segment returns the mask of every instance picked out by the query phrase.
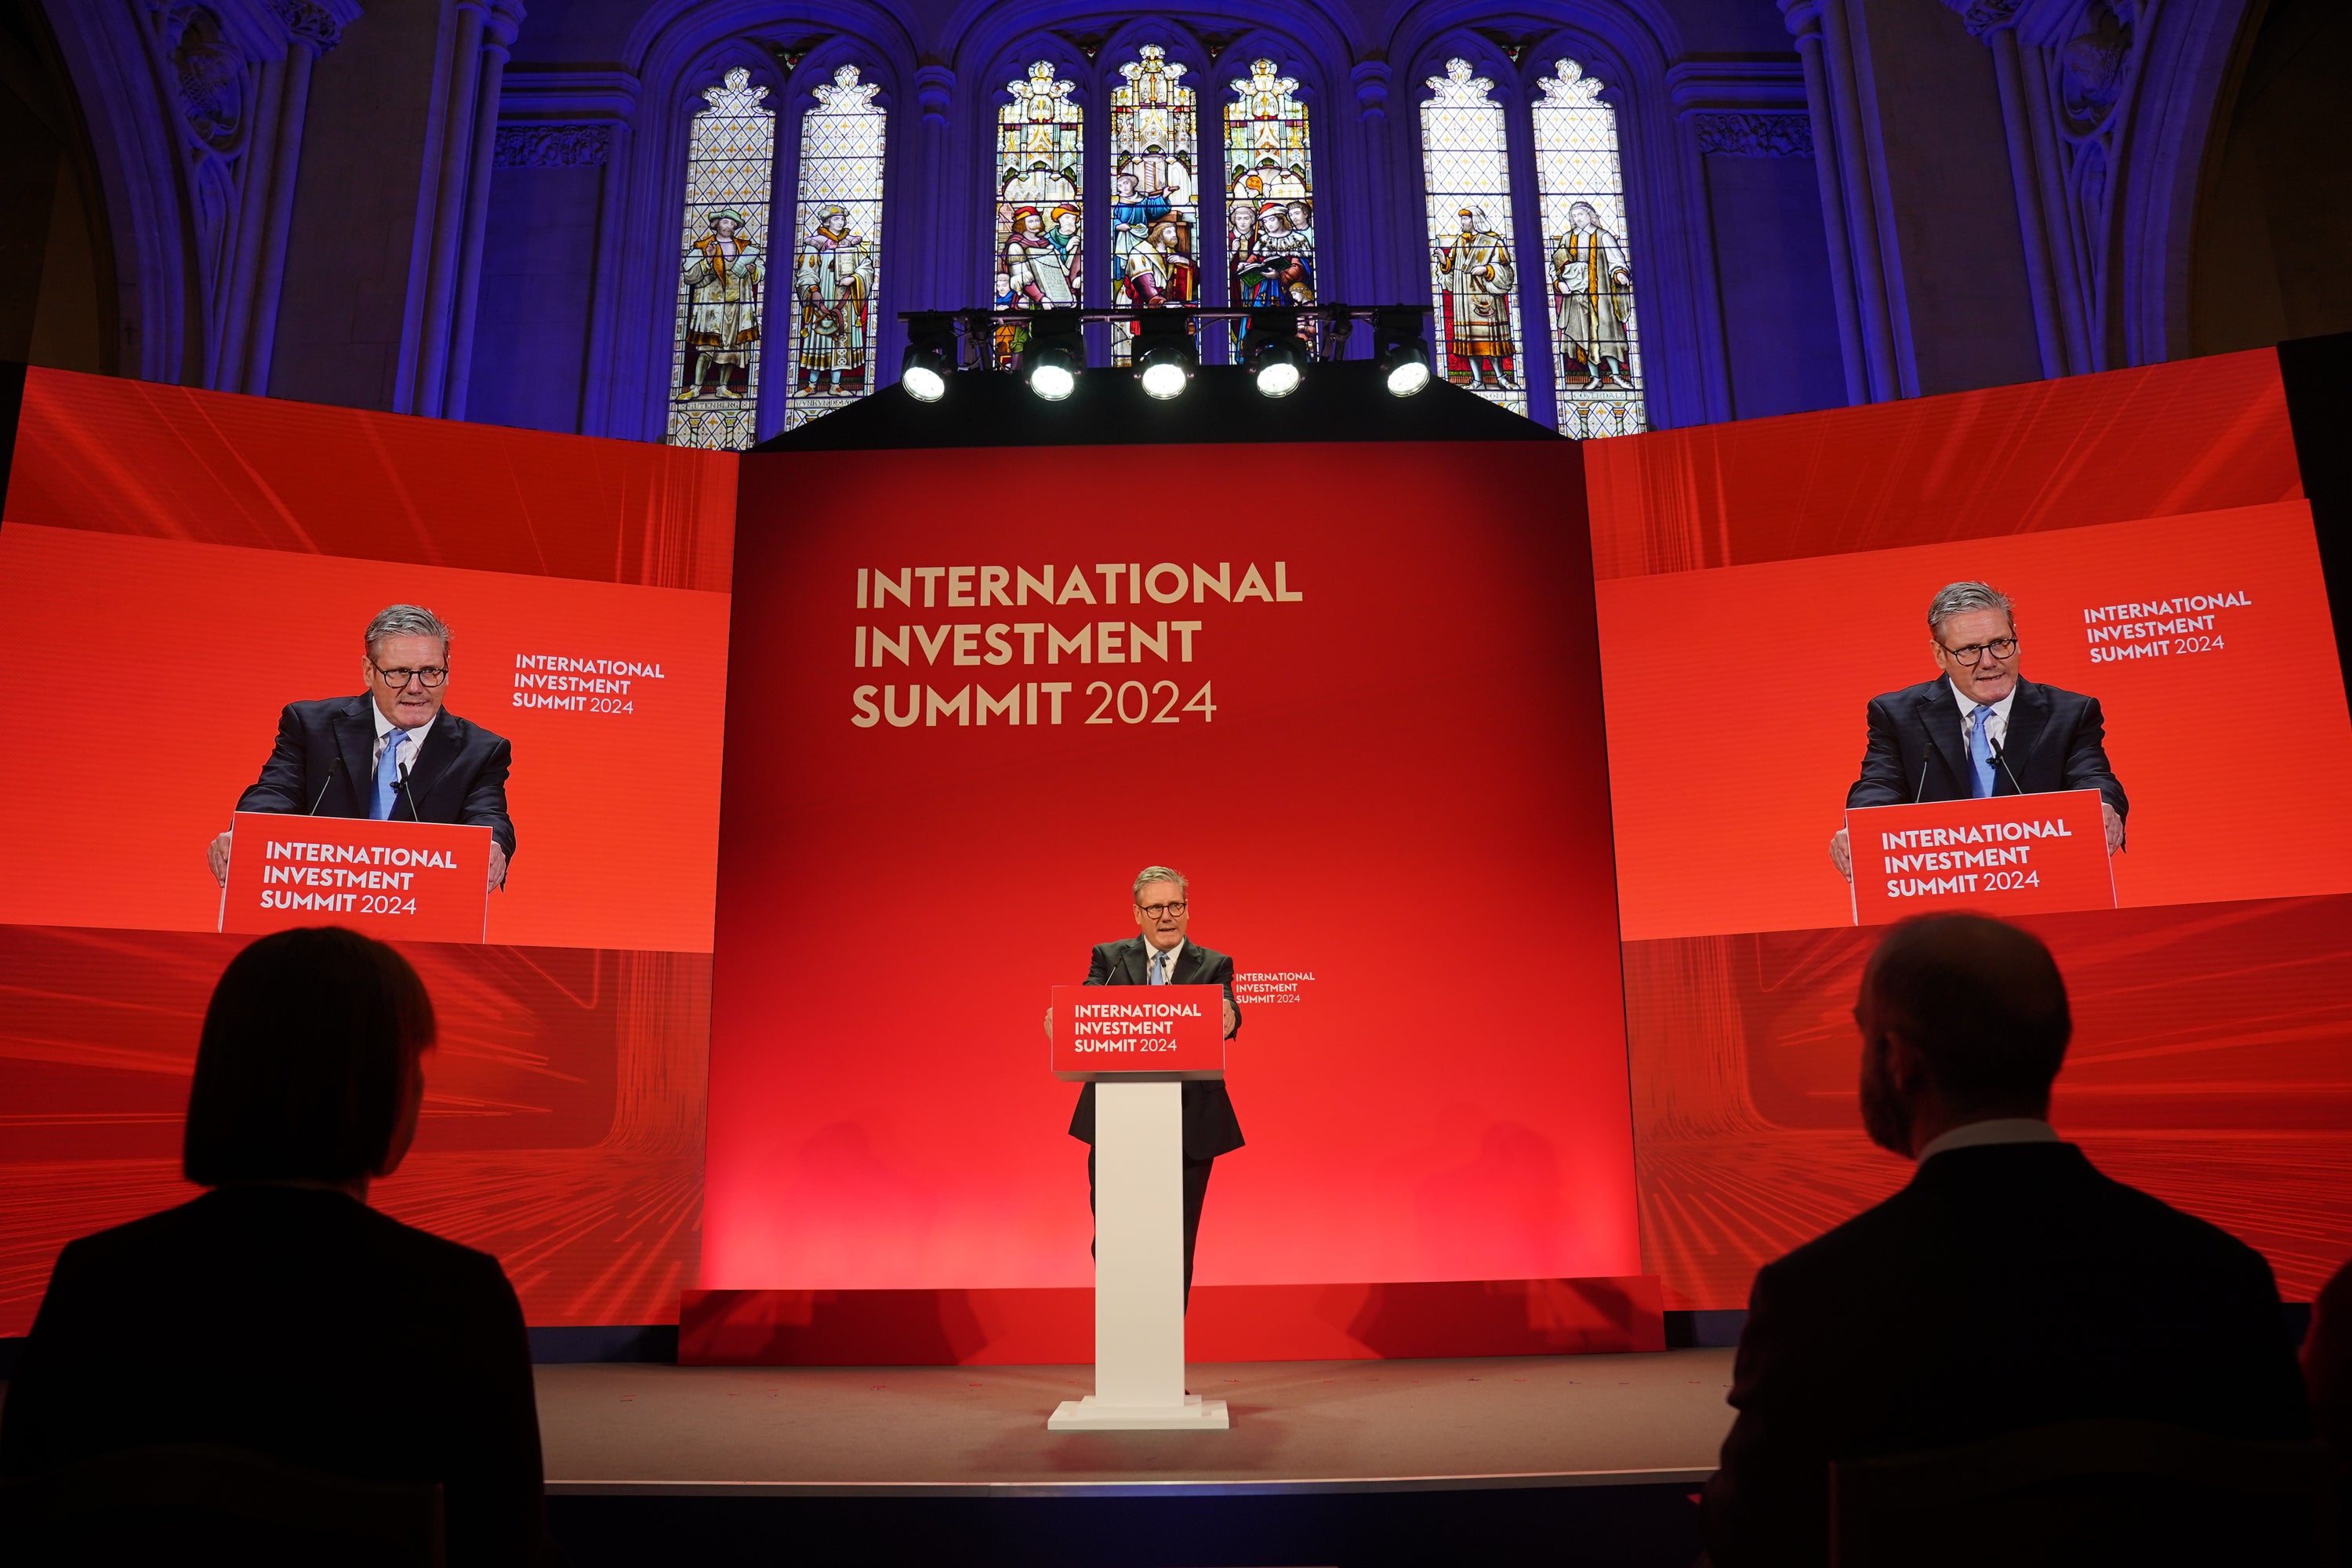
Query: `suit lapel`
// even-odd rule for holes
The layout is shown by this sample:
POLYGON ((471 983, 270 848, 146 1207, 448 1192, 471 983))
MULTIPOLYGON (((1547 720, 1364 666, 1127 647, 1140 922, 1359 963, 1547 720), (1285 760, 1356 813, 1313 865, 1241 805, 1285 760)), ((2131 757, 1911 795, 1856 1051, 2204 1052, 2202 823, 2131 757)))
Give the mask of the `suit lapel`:
POLYGON ((1205 966, 1205 961, 1200 955, 1201 950, 1188 940, 1185 944, 1171 978, 1171 984, 1200 984, 1199 973, 1205 966))
POLYGON ((407 820, 415 819, 417 805, 428 796, 465 742, 460 731, 465 722, 445 710, 436 719, 411 767, 404 788, 396 795, 394 816, 407 820))
POLYGON ((1127 984, 1148 984, 1148 972, 1144 951, 1148 944, 1145 939, 1140 935, 1127 941, 1123 945, 1120 966, 1127 984))
POLYGON ((2011 708, 2002 753, 2009 766, 2005 769, 1996 764, 1995 793, 2012 793, 2024 787, 2023 782, 2034 755, 2048 731, 2052 705, 2044 689, 2021 679, 2011 708), (2011 774, 2016 775, 2017 783, 2011 784, 2011 774))
MULTIPOLYGON (((1923 700, 1922 723, 1932 746, 1939 752, 1959 798, 1968 798, 1972 794, 1970 767, 1956 700, 1948 681, 1938 679, 1923 700)), ((1918 792, 1924 797, 1924 787, 1918 792)))
MULTIPOLYGON (((374 735, 370 710, 373 699, 362 695, 336 718, 333 727, 339 756, 352 797, 359 804, 358 816, 367 816, 371 799, 374 735)), ((324 804, 315 801, 305 805, 306 812, 324 804)))

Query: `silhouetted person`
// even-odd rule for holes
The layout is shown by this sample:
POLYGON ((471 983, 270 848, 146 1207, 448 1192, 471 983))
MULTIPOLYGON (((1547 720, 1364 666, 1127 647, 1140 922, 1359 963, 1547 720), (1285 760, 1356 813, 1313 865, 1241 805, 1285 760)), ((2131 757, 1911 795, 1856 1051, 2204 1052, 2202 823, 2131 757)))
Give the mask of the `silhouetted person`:
POLYGON ((183 1144, 186 1177, 213 1190, 184 1205, 70 1243, 59 1257, 0 1415, 0 1472, 31 1474, 108 1452, 172 1444, 222 1445, 355 1478, 443 1483, 449 1563, 525 1563, 544 1551, 541 1458, 527 1340, 518 1300, 495 1258, 397 1223, 366 1205, 368 1183, 396 1169, 415 1136, 424 1085, 420 1055, 436 1038, 433 1005, 415 970, 391 948, 343 929, 280 931, 255 942, 231 962, 214 992, 202 1030, 183 1144))
POLYGON ((1861 1113, 1871 1139, 1919 1167, 1904 1191, 1759 1271, 1729 1401, 1739 1412, 1705 1498, 1704 1524, 1715 1568, 1824 1563, 1827 1546, 1827 1468, 1831 1460, 1942 1448, 2049 1423, 2099 1416, 2162 1422, 2240 1438, 2302 1439, 2309 1435, 2305 1399, 2271 1273, 2262 1257, 2221 1231, 2103 1175, 2047 1123, 2050 1092, 2072 1030, 2064 985, 2048 950, 2026 931, 1981 917, 1948 914, 1896 926, 1865 966, 1855 1016, 1862 1037, 1861 1113))
POLYGON ((2337 1449, 2352 1454, 2352 1264, 2347 1264, 2328 1281, 2317 1298, 2310 1328, 2303 1347, 2302 1355, 2315 1436, 2337 1449))

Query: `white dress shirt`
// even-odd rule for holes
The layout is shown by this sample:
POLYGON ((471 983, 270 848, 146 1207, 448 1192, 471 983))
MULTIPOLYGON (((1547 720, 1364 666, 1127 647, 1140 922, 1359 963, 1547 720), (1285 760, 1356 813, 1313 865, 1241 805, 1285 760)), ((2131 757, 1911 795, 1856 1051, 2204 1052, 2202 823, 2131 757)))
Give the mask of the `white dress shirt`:
MULTIPOLYGON (((1966 695, 1948 678, 1948 683, 1958 703, 1961 721, 1964 749, 1968 742, 1975 710, 1980 706, 1990 706, 1992 715, 1987 721, 1986 728, 1989 738, 1995 749, 2005 750, 2009 715, 2017 693, 2017 683, 2012 681, 2010 692, 1990 705, 1980 704, 1966 695)), ((2000 777, 2000 763, 1995 763, 1996 777, 2000 777)))
MULTIPOLYGON (((409 738, 396 763, 401 778, 405 779, 412 772, 417 756, 438 715, 437 709, 434 719, 405 731, 409 738)), ((369 702, 374 723, 376 739, 371 756, 371 788, 374 769, 380 766, 387 738, 395 726, 385 715, 381 705, 371 696, 369 702)))
MULTIPOLYGON (((1173 976, 1184 945, 1181 937, 1175 946, 1167 950, 1163 971, 1166 984, 1175 984, 1173 976)), ((1146 946, 1144 962, 1145 984, 1150 984, 1150 972, 1154 958, 1159 951, 1152 943, 1149 936, 1144 936, 1146 946)))
POLYGON ((2046 1143, 2063 1142, 2052 1125, 2045 1120, 2035 1118, 1997 1118, 1967 1123, 1948 1130, 1920 1150, 1916 1157, 1919 1163, 1948 1150, 2000 1144, 2046 1143))

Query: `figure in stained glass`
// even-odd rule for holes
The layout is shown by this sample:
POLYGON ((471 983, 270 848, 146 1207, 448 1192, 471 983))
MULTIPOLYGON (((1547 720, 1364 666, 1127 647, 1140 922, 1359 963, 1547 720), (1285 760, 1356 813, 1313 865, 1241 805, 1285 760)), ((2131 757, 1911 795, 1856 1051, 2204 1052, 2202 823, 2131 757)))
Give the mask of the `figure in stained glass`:
POLYGON ((1583 438, 1637 432, 1646 426, 1633 284, 1614 109, 1600 97, 1604 88, 1572 59, 1562 59, 1537 83, 1542 94, 1530 110, 1559 395, 1559 425, 1563 433, 1583 438))
POLYGON ((1601 226, 1598 212, 1590 203, 1580 201, 1570 205, 1570 225, 1553 246, 1550 261, 1565 383, 1570 375, 1580 374, 1593 390, 1612 382, 1627 388, 1633 385, 1628 325, 1632 312, 1632 279, 1622 238, 1601 226))
POLYGON ((810 91, 814 103, 802 113, 795 233, 800 237, 792 266, 793 377, 787 395, 784 426, 787 430, 845 405, 872 390, 881 268, 886 114, 873 103, 881 88, 860 80, 861 67, 845 63, 810 91))
POLYGON ((1508 240, 1492 228, 1484 209, 1465 207, 1458 211, 1458 232, 1433 245, 1433 265, 1442 301, 1446 371, 1450 381, 1475 388, 1516 389, 1516 335, 1510 305, 1517 277, 1508 240))
POLYGON ((1513 301, 1518 279, 1511 220, 1512 205, 1504 110, 1491 97, 1494 83, 1459 58, 1447 60, 1444 75, 1426 79, 1431 96, 1420 105, 1432 286, 1447 379, 1523 414, 1527 397, 1517 374, 1521 333, 1513 301))
MULTIPOLYGON (((1229 81, 1232 98, 1224 107, 1224 185, 1228 199, 1228 277, 1231 302, 1246 307, 1294 307, 1312 304, 1316 300, 1317 276, 1308 109, 1297 96, 1297 79, 1281 74, 1276 61, 1260 58, 1251 62, 1250 76, 1229 81)), ((1302 335, 1312 341, 1313 327, 1303 324, 1302 335)))
POLYGON ((801 249, 793 278, 801 309, 796 390, 817 395, 863 394, 873 344, 870 309, 877 283, 875 250, 863 237, 853 232, 848 210, 836 205, 823 210, 801 249))
POLYGON ((688 302, 687 341, 694 367, 683 395, 689 398, 709 395, 743 398, 751 391, 752 359, 760 338, 761 247, 745 234, 742 214, 724 207, 708 216, 709 232, 693 245, 684 279, 688 302))
MULTIPOLYGON (((1198 298, 1198 271, 1192 241, 1198 224, 1196 89, 1181 81, 1189 68, 1169 60, 1160 46, 1146 45, 1118 70, 1123 82, 1110 91, 1112 188, 1109 284, 1121 303, 1163 307, 1194 303, 1198 298)), ((1133 328, 1114 338, 1114 362, 1127 363, 1132 348, 1133 328)))
POLYGON ((769 89, 751 83, 749 69, 738 67, 701 92, 707 105, 691 121, 686 172, 686 195, 677 253, 677 302, 667 440, 675 445, 709 448, 740 448, 753 443, 761 374, 767 233, 774 164, 774 113, 761 106, 769 89))
MULTIPOLYGON (((994 250, 999 298, 1017 309, 1066 309, 1083 304, 1083 117, 1081 106, 1070 100, 1075 83, 1056 77, 1053 61, 1040 60, 1030 64, 1024 78, 1006 84, 1007 100, 998 108, 994 192, 994 250)), ((1009 359, 1026 337, 1019 329, 1000 329, 996 336, 1001 355, 1009 359)))

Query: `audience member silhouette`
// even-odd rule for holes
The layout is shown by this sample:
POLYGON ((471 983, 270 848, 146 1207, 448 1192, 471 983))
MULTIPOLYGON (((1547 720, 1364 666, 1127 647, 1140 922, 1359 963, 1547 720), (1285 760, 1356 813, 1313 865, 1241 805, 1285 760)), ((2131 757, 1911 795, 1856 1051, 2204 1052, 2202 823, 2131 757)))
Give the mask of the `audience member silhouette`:
POLYGON ((2315 1436, 2338 1450, 2352 1454, 2352 1263, 2347 1263, 2327 1282, 2315 1300, 2312 1321, 2303 1347, 2302 1355, 2315 1436))
POLYGON ((2304 1439, 2310 1432, 2304 1394, 2270 1269, 2259 1255, 2217 1228, 2104 1175, 2048 1124, 2050 1096, 2072 1029, 2065 987, 2050 952, 2032 934, 1987 918, 1950 914, 1896 926, 1867 961, 1854 1013, 1862 1038, 1861 1115, 1871 1139, 1918 1165, 1902 1192, 1759 1271, 1729 1397, 1738 1413, 1705 1498, 1704 1525, 1714 1568, 1824 1563, 1827 1551, 1827 1468, 1832 1459, 1932 1450, 2058 1421, 2102 1416, 2157 1421, 2239 1438, 2304 1439))
POLYGON ((442 1483, 449 1563, 521 1563, 546 1557, 541 1450, 527 1338, 517 1298, 495 1258, 391 1220, 366 1205, 370 1180, 393 1173, 414 1139, 423 1092, 422 1054, 436 1039, 432 1003, 415 971, 391 948, 339 927, 283 931, 254 942, 231 962, 214 992, 202 1028, 184 1139, 184 1174, 211 1191, 181 1206, 70 1243, 58 1259, 0 1413, 0 1473, 33 1474, 101 1454, 160 1445, 220 1445, 358 1478, 442 1483))

